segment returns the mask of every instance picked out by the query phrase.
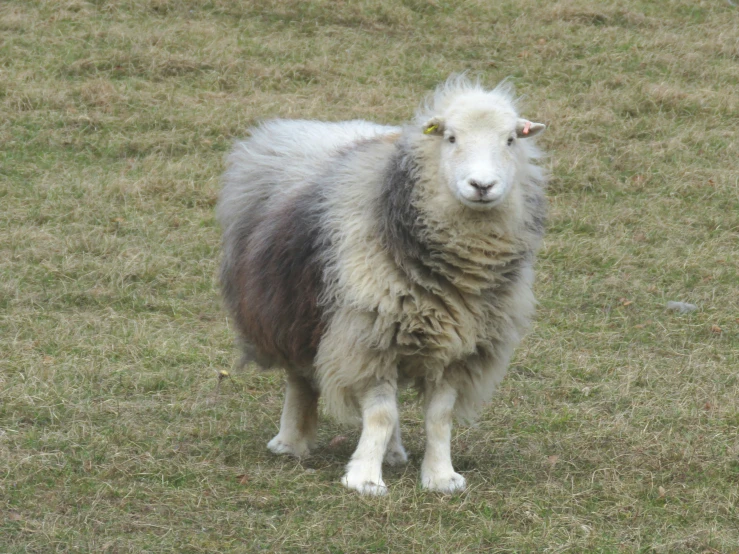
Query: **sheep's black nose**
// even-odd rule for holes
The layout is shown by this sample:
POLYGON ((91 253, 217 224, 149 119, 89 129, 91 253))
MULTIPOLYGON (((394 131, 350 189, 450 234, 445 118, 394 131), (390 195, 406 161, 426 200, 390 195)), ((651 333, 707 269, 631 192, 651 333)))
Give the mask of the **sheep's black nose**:
POLYGON ((484 183, 474 180, 470 180, 469 183, 472 187, 479 191, 482 195, 486 193, 497 183, 495 181, 484 183))

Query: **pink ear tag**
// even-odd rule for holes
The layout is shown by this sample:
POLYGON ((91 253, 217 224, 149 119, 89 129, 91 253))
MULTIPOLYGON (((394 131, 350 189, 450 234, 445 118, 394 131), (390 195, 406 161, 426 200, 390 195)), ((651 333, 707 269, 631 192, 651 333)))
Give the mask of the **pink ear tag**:
POLYGON ((526 135, 529 133, 531 125, 531 122, 527 121, 524 126, 524 127, 522 131, 523 134, 526 135))

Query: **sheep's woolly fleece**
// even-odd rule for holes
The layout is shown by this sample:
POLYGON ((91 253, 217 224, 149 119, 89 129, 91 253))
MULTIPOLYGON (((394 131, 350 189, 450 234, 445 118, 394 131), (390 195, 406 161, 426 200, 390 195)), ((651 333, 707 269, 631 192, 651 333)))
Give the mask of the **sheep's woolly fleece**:
POLYGON ((347 394, 362 380, 378 378, 438 380, 445 371, 461 388, 456 410, 470 417, 503 375, 504 368, 532 313, 531 268, 542 232, 544 214, 543 173, 532 161, 540 156, 534 146, 521 140, 517 158, 517 188, 494 213, 470 211, 439 191, 438 142, 422 133, 422 124, 439 114, 469 110, 472 115, 489 107, 514 117, 515 107, 509 86, 488 91, 463 79, 452 79, 438 89, 419 111, 414 124, 401 129, 359 121, 337 123, 273 120, 253 130, 250 140, 238 144, 230 157, 218 213, 224 232, 223 282, 230 307, 249 350, 263 366, 279 365, 302 373, 315 371, 329 410, 344 417, 351 401, 347 394))

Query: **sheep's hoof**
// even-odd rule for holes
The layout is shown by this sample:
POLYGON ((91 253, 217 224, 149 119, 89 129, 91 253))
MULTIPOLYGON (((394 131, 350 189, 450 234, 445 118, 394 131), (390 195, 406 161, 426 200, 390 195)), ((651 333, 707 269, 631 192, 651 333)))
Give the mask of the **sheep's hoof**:
POLYGON ((341 479, 342 484, 349 489, 354 490, 363 495, 372 496, 382 496, 387 494, 387 487, 381 479, 377 482, 354 477, 348 473, 341 479))
POLYGON ((464 490, 466 487, 466 479, 455 471, 450 474, 444 474, 438 475, 422 473, 422 484, 423 488, 430 491, 439 492, 446 494, 452 494, 464 490))
POLYGON ((288 455, 300 458, 309 457, 310 449, 306 440, 298 440, 292 441, 284 439, 278 434, 267 445, 268 449, 275 454, 282 455, 288 455))
POLYGON ((408 456, 405 450, 402 446, 399 446, 394 448, 387 451, 384 458, 385 463, 391 466, 396 466, 406 464, 408 461, 408 456))

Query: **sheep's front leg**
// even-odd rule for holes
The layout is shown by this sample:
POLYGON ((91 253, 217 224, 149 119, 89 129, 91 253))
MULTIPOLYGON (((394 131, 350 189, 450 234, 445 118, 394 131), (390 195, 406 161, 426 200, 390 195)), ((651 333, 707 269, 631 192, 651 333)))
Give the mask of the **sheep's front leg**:
POLYGON ((425 421, 425 426, 427 438, 426 449, 421 469, 422 486, 429 490, 450 493, 464 489, 466 485, 464 478, 454 471, 451 460, 450 446, 453 411, 457 394, 456 390, 447 384, 443 383, 428 390, 426 394, 425 421))
POLYGON ((315 447, 317 437, 318 395, 308 380, 288 372, 284 405, 278 434, 267 444, 269 450, 276 454, 287 454, 300 458, 308 456, 311 448, 315 447))
POLYGON ((342 483, 347 487, 363 494, 374 495, 381 495, 386 493, 387 489, 382 479, 382 461, 398 422, 398 414, 396 400, 396 384, 386 381, 376 384, 365 390, 360 399, 360 405, 362 412, 362 431, 358 445, 347 467, 346 473, 342 479, 342 483))

